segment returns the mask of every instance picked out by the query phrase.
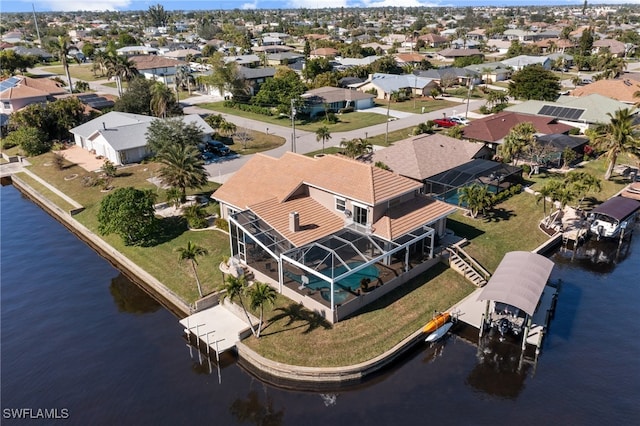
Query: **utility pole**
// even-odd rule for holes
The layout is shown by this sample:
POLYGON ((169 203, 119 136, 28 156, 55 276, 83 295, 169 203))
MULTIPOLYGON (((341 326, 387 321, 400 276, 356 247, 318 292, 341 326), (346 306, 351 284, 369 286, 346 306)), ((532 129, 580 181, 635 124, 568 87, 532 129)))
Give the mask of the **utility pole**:
POLYGON ((292 130, 291 150, 294 154, 296 152, 295 139, 296 141, 295 124, 295 119, 296 111, 293 97, 291 100, 291 110, 292 130))
POLYGON ((470 101, 470 96, 471 92, 473 89, 474 87, 470 80, 469 85, 467 97, 467 102, 465 115, 465 119, 468 118, 469 105, 470 101))

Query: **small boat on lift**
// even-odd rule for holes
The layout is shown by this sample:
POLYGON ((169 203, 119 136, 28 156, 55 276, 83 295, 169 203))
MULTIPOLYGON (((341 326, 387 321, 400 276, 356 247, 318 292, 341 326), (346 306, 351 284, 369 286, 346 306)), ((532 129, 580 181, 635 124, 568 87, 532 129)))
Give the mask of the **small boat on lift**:
POLYGON ((423 332, 428 335, 424 342, 434 342, 438 340, 444 336, 449 330, 453 324, 453 319, 452 315, 448 312, 444 312, 437 315, 423 327, 423 332))

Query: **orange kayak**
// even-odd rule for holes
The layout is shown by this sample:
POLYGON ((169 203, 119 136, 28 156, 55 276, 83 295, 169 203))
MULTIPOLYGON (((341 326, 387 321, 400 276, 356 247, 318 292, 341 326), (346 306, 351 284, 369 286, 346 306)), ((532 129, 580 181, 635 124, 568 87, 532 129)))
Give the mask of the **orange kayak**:
POLYGON ((423 333, 431 333, 441 327, 445 324, 450 321, 451 317, 450 313, 446 312, 445 313, 441 313, 435 316, 432 320, 427 323, 423 329, 423 333))

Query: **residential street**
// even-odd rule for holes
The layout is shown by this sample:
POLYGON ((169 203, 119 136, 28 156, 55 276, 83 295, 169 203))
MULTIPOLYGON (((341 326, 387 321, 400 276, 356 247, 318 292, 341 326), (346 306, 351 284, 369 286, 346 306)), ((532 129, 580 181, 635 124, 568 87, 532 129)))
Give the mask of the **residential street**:
MULTIPOLYGON (((287 151, 291 151, 292 128, 288 126, 278 126, 227 114, 222 114, 225 119, 243 128, 264 132, 268 129, 269 133, 278 135, 286 139, 287 143, 279 147, 263 153, 275 157, 279 157, 287 151)), ((444 112, 447 116, 458 114, 463 115, 466 109, 466 100, 457 98, 449 98, 448 100, 461 102, 460 106, 446 108, 441 110, 423 114, 408 114, 404 113, 405 117, 392 120, 388 124, 389 132, 411 127, 436 118, 441 118, 444 112)), ((223 184, 227 178, 248 161, 251 156, 240 156, 240 157, 219 163, 210 164, 206 166, 212 180, 223 184)), ((326 143, 324 147, 339 146, 342 140, 368 137, 385 134, 387 125, 383 123, 372 126, 347 132, 332 133, 331 138, 326 143)), ((303 154, 321 149, 321 143, 317 142, 315 133, 296 129, 295 152, 303 154)), ((190 98, 182 102, 185 114, 212 114, 211 110, 198 107, 197 103, 210 101, 203 96, 190 98)), ((480 117, 475 113, 470 112, 484 104, 485 100, 471 100, 469 106, 469 117, 480 117)), ((386 114, 386 109, 382 108, 380 112, 386 114)), ((372 110, 365 110, 366 113, 372 110)))

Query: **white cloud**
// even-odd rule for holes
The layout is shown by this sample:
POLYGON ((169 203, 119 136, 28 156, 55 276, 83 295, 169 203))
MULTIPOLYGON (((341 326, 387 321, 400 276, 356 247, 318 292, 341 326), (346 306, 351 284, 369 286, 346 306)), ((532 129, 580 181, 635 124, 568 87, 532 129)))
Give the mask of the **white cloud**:
POLYGON ((259 1, 255 0, 251 3, 245 3, 240 6, 240 9, 244 10, 253 9, 257 9, 258 5, 257 7, 258 2, 259 1))
POLYGON ((132 0, 95 0, 91 1, 71 0, 39 0, 38 9, 46 8, 52 11, 87 11, 122 10, 127 8, 132 2, 132 0))
POLYGON ((288 7, 293 8, 306 8, 310 9, 321 8, 328 8, 349 7, 347 4, 347 0, 288 0, 288 7))

